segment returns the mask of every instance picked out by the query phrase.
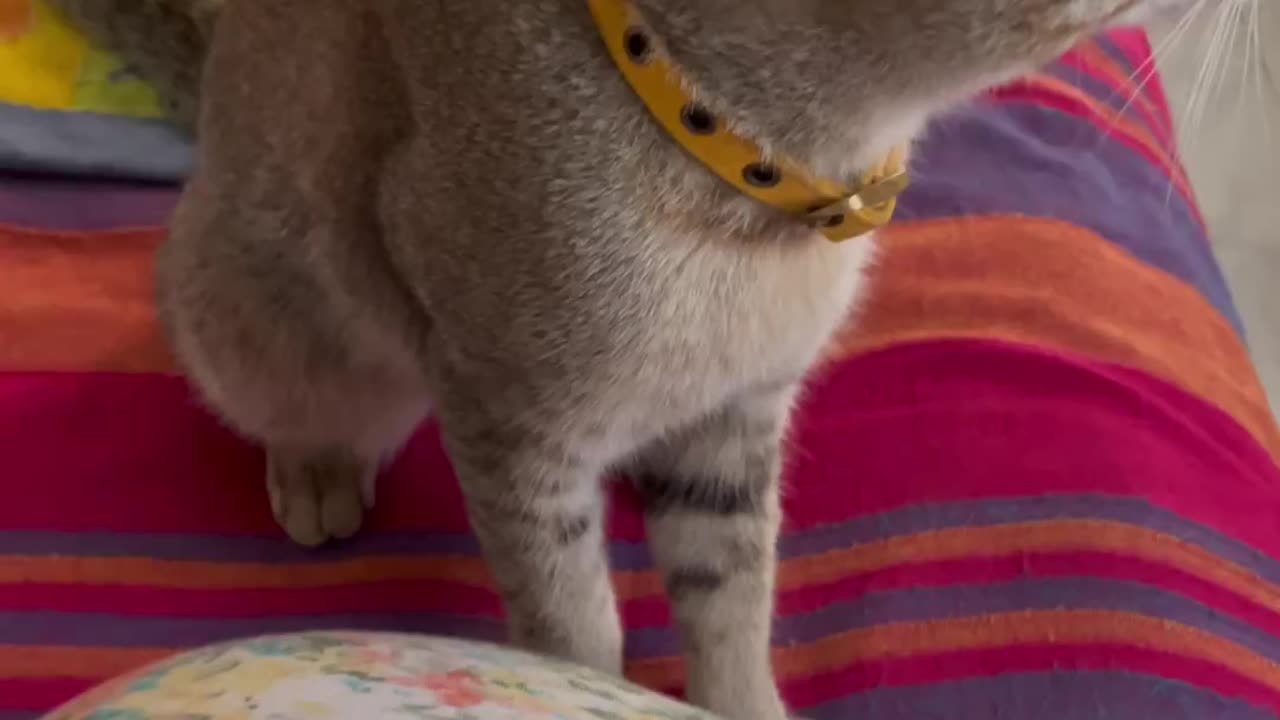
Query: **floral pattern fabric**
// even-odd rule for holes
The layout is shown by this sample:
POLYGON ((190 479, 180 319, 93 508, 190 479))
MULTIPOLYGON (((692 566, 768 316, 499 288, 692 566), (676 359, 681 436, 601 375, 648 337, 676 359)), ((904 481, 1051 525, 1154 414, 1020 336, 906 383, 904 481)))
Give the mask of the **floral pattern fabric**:
POLYGON ((313 633, 264 638, 202 649, 109 684, 47 716, 46 720, 357 720, 714 720, 706 713, 594 671, 501 648, 455 640, 386 634, 313 633))

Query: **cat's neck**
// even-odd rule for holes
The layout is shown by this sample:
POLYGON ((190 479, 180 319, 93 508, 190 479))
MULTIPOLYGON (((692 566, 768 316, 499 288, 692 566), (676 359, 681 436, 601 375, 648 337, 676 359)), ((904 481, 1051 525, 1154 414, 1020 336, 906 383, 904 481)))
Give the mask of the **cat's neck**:
POLYGON ((876 49, 874 42, 887 36, 883 27, 874 33, 855 15, 828 18, 815 0, 789 0, 785 11, 772 9, 771 2, 744 3, 740 0, 637 0, 637 4, 695 90, 763 147, 790 155, 824 175, 855 175, 893 146, 917 134, 924 116, 885 106, 891 99, 882 74, 871 74, 861 69, 876 67, 892 71, 892 53, 876 49))

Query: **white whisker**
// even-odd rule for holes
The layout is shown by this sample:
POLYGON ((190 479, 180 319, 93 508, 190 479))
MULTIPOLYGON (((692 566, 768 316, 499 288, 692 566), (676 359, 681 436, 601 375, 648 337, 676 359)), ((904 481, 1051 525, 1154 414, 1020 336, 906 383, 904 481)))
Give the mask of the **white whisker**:
POLYGON ((1187 34, 1196 19, 1210 0, 1198 0, 1183 16, 1169 32, 1166 36, 1154 49, 1150 57, 1141 64, 1128 78, 1132 80, 1143 74, 1137 86, 1120 110, 1121 115, 1126 112, 1149 82, 1158 75, 1159 69, 1158 63, 1166 53, 1172 52, 1187 34))
POLYGON ((1229 5, 1221 4, 1215 11, 1212 21, 1212 29, 1204 58, 1192 90, 1184 118, 1184 131, 1186 140, 1194 145, 1198 141, 1200 129, 1213 91, 1219 67, 1225 55, 1224 46, 1228 32, 1229 5))
POLYGON ((1265 89, 1269 72, 1269 67, 1261 37, 1262 27, 1261 4, 1258 0, 1252 1, 1250 21, 1253 54, 1250 59, 1254 69, 1254 86, 1256 93, 1263 127, 1264 141, 1268 146, 1272 144, 1272 134, 1268 110, 1269 106, 1265 89))
MULTIPOLYGON (((1138 83, 1128 95, 1124 103, 1116 114, 1116 118, 1123 118, 1151 81, 1159 76, 1159 62, 1167 54, 1173 51, 1188 34, 1196 19, 1211 0, 1197 0, 1182 16, 1154 48, 1150 56, 1139 65, 1127 78, 1131 81, 1138 78, 1138 83)), ((1107 140, 1111 137, 1112 127, 1107 127, 1105 131, 1099 138, 1093 152, 1099 151, 1107 140)))

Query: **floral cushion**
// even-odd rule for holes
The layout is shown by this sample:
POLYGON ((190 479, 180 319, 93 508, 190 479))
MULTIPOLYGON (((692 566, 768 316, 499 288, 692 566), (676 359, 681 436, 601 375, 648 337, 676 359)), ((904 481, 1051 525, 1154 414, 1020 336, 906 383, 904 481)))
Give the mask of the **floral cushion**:
POLYGON ((444 720, 713 720, 706 713, 594 671, 493 646, 419 636, 358 633, 313 633, 262 638, 198 650, 103 686, 46 717, 51 720, 444 720))

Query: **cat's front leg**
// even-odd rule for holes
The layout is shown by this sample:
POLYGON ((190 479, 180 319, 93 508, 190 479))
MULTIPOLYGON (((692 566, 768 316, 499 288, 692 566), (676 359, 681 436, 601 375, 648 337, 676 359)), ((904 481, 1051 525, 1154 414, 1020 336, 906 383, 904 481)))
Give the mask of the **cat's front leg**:
POLYGON ((592 461, 533 422, 526 425, 509 415, 492 412, 493 406, 456 390, 448 392, 441 408, 443 434, 463 491, 471 523, 505 604, 511 641, 520 647, 618 675, 622 668, 622 633, 609 573, 602 530, 603 498, 600 477, 605 465, 592 461))
POLYGON ((650 542, 663 575, 685 646, 690 700, 721 716, 735 720, 782 720, 787 717, 775 685, 770 658, 777 538, 780 520, 779 497, 780 445, 794 391, 793 387, 767 389, 737 400, 698 423, 671 436, 646 452, 636 481, 645 498, 650 542))

